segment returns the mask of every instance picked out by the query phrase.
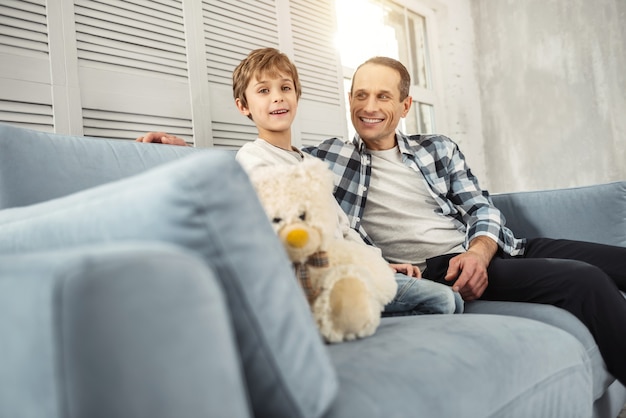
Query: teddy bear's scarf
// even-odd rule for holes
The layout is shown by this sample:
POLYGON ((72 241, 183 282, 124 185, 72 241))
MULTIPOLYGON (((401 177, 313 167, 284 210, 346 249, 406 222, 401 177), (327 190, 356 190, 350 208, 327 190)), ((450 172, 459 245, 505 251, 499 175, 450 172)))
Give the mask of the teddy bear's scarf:
POLYGON ((299 280, 301 285, 310 304, 312 304, 319 294, 321 289, 314 289, 311 283, 310 276, 310 267, 321 268, 327 268, 329 265, 329 259, 326 251, 319 251, 311 255, 305 262, 293 263, 296 275, 299 280))

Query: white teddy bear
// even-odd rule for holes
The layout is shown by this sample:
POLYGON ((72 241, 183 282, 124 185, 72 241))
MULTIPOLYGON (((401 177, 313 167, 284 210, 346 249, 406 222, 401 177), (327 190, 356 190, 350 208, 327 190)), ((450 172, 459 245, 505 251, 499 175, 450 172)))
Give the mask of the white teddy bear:
POLYGON ((333 187, 333 174, 323 162, 311 159, 297 165, 263 167, 254 171, 251 178, 266 212, 285 248, 309 301, 313 315, 321 334, 327 342, 341 342, 372 335, 379 325, 381 312, 386 304, 394 298, 397 288, 393 271, 377 250, 364 244, 346 240, 338 234, 338 219, 336 203, 332 195, 333 187))

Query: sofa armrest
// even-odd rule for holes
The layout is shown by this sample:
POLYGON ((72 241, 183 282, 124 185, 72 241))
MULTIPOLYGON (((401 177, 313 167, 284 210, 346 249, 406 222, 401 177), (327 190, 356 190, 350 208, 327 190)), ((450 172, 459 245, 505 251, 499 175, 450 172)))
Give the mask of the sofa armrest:
POLYGON ((493 202, 505 215, 507 223, 516 236, 529 238, 542 237, 582 240, 614 245, 626 246, 626 181, 582 187, 539 191, 498 194, 492 196, 493 202))
POLYGON ((0 256, 0 417, 34 416, 49 417, 148 417, 249 416, 248 401, 229 316, 221 290, 211 270, 200 260, 184 253, 175 246, 143 243, 118 243, 50 252, 0 256))

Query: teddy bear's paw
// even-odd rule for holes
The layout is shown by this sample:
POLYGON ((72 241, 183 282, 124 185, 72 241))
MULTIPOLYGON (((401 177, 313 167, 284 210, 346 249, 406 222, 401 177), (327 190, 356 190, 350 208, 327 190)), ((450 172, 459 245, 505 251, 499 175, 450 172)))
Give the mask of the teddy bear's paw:
POLYGON ((371 291, 367 285, 359 278, 348 277, 337 280, 329 293, 329 302, 331 325, 335 335, 335 339, 346 341, 368 336, 374 333, 380 321, 380 309, 372 298, 371 291))
POLYGON ((345 278, 337 281, 332 288, 330 295, 330 302, 331 314, 336 327, 343 330, 346 333, 355 333, 369 322, 371 297, 369 290, 362 280, 355 278, 345 278))

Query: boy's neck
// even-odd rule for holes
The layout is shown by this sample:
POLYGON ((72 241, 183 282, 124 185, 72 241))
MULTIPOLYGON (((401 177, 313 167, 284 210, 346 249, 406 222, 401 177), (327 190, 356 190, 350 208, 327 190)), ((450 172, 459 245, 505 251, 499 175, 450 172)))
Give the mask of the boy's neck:
POLYGON ((273 145, 282 149, 288 150, 292 150, 291 137, 291 131, 283 132, 276 132, 260 131, 258 134, 259 138, 273 145))

